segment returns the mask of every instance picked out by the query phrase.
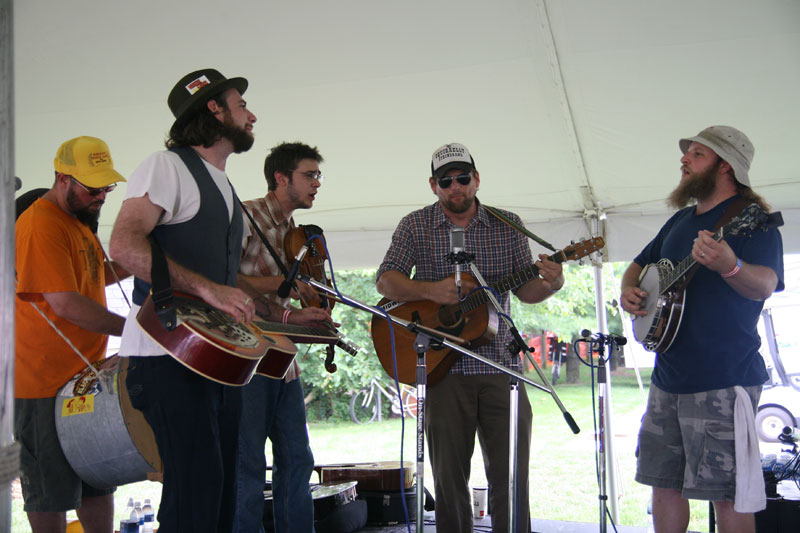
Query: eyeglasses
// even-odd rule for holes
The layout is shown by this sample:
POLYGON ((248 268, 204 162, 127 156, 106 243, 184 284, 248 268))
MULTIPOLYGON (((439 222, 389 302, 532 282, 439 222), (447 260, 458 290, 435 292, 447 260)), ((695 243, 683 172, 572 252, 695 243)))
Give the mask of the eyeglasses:
POLYGON ((444 176, 437 179, 438 184, 440 188, 445 189, 450 187, 454 179, 463 186, 466 186, 470 184, 472 177, 470 173, 459 174, 461 175, 451 176, 444 176))
POLYGON ((306 177, 310 181, 316 180, 320 182, 324 181, 324 176, 321 172, 317 171, 317 172, 312 171, 302 172, 295 170, 291 172, 297 172, 306 177))
POLYGON ((90 196, 94 197, 99 195, 102 193, 110 193, 116 188, 117 184, 112 184, 104 187, 96 188, 91 188, 86 186, 74 178, 75 177, 70 176, 70 179, 76 184, 85 190, 90 196))

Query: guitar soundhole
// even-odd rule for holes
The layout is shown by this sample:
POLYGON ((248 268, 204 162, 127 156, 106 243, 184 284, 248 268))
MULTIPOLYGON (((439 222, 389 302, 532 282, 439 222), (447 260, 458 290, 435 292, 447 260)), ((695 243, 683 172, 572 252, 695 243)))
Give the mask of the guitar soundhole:
POLYGON ((441 308, 438 314, 440 323, 442 327, 446 332, 455 334, 461 331, 465 325, 464 320, 464 315, 458 306, 450 306, 441 308))

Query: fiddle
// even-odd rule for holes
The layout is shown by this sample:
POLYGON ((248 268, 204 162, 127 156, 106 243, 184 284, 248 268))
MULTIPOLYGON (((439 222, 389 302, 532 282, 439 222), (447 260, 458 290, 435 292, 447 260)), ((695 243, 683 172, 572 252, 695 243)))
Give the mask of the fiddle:
MULTIPOLYGON (((287 257, 295 257, 314 234, 320 237, 312 240, 308 245, 308 251, 300 264, 299 272, 320 283, 331 286, 331 281, 328 277, 325 270, 325 262, 327 258, 327 253, 325 247, 325 241, 322 229, 315 225, 301 225, 286 233, 284 240, 284 250, 287 257)), ((333 307, 333 302, 329 301, 327 297, 320 295, 319 299, 311 301, 299 294, 302 307, 318 307, 324 309, 333 307)))
MULTIPOLYGON (((303 246, 308 246, 308 250, 299 267, 299 272, 320 283, 332 287, 332 282, 325 271, 325 263, 328 258, 322 229, 315 225, 300 225, 287 233, 284 238, 284 250, 287 257, 297 256, 303 246), (319 236, 309 242, 310 237, 319 236)), ((301 307, 318 307, 324 309, 333 308, 334 301, 326 296, 321 294, 317 300, 309 300, 300 293, 301 307)), ((341 348, 353 356, 358 352, 359 348, 344 338, 340 333, 336 332, 339 339, 335 345, 341 348)), ((327 356, 325 362, 325 368, 331 374, 336 371, 336 366, 333 362, 334 356, 334 344, 329 344, 326 349, 327 356)))

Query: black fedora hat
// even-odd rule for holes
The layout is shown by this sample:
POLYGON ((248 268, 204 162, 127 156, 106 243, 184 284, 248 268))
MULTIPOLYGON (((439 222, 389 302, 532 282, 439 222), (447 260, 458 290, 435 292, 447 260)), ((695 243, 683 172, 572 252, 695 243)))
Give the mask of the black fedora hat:
POLYGON ((236 88, 240 94, 244 94, 248 86, 248 82, 245 78, 239 77, 228 79, 217 70, 208 68, 195 71, 188 74, 181 78, 173 88, 168 97, 168 105, 177 122, 189 112, 206 102, 214 96, 230 88, 236 88))

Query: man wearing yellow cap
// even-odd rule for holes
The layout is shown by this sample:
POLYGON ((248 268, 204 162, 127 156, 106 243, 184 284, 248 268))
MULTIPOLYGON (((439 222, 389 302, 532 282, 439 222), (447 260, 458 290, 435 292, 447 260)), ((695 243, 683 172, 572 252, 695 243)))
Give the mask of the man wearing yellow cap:
POLYGON ((113 490, 99 490, 82 483, 65 458, 56 435, 54 409, 58 389, 83 367, 84 363, 54 328, 56 328, 91 362, 104 358, 108 335, 121 335, 125 318, 106 310, 105 279, 113 279, 109 269, 116 267, 107 263, 94 230, 105 198, 123 178, 114 168, 108 146, 100 139, 85 136, 69 140, 60 146, 55 159, 55 181, 50 189, 19 216, 16 224, 15 373, 15 439, 21 443, 21 482, 24 504, 33 533, 64 530, 66 522, 66 510, 76 509, 85 532, 107 532, 113 530, 113 490), (50 326, 37 309, 42 311, 55 326, 50 326))

